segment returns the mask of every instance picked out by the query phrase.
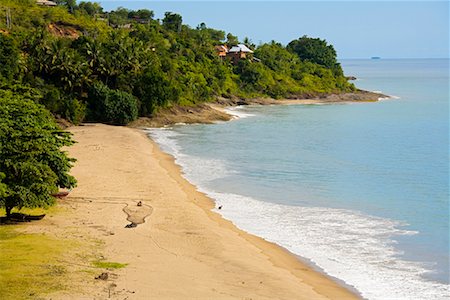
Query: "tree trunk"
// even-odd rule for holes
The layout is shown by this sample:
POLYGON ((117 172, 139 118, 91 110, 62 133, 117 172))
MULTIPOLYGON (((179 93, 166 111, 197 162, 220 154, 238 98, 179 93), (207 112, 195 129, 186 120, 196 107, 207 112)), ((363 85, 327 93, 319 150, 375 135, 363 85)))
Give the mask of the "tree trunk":
POLYGON ((11 211, 13 207, 7 206, 5 207, 6 213, 6 218, 9 219, 10 219, 11 213, 11 211))

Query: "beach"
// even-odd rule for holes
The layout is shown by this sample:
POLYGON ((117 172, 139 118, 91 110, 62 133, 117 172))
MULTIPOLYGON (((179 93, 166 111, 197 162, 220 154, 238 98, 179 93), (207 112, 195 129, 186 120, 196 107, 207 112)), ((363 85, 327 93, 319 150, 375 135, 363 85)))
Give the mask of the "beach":
POLYGON ((76 292, 70 289, 52 298, 86 298, 171 299, 355 299, 359 297, 326 276, 312 269, 283 248, 237 229, 233 224, 211 210, 215 204, 183 178, 179 168, 174 162, 172 157, 164 153, 141 130, 122 127, 94 124, 69 128, 77 143, 67 151, 78 160, 71 173, 78 179, 78 185, 60 205, 69 210, 61 216, 53 216, 51 226, 45 226, 49 235, 53 230, 78 239, 95 240, 102 245, 99 251, 103 260, 128 264, 124 268, 111 271, 107 280, 95 280, 91 278, 80 278, 76 292), (136 228, 124 228, 131 222, 139 223, 136 228))

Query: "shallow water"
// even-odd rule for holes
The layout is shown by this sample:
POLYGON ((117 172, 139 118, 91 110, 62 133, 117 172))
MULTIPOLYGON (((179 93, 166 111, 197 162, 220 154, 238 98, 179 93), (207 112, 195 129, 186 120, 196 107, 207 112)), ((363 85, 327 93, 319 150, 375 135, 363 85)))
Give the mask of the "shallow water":
POLYGON ((221 214, 235 223, 238 227, 281 245, 293 252, 312 261, 329 274, 356 288, 365 297, 371 299, 441 299, 449 296, 449 211, 448 166, 449 162, 448 101, 448 60, 347 60, 342 62, 346 74, 358 77, 356 84, 360 88, 380 91, 400 98, 376 103, 249 107, 234 109, 234 113, 243 117, 235 121, 211 125, 176 126, 172 129, 151 130, 150 134, 166 151, 174 155, 188 179, 223 206, 221 214))

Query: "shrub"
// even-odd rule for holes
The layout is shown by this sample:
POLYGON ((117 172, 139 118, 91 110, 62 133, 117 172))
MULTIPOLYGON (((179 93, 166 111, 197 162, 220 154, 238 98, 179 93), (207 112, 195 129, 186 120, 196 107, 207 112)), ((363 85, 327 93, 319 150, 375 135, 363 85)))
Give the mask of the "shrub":
POLYGON ((138 118, 138 101, 133 95, 119 90, 113 90, 101 83, 97 83, 90 88, 89 95, 89 107, 91 114, 90 116, 92 120, 118 125, 124 125, 138 118))

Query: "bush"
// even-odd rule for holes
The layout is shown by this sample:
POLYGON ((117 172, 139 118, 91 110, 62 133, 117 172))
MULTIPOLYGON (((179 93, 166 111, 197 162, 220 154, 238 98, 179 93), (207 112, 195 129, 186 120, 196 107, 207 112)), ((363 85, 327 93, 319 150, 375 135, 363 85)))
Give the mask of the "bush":
POLYGON ((63 110, 62 116, 70 121, 74 124, 77 125, 81 123, 84 120, 86 112, 86 105, 80 101, 76 99, 65 98, 63 103, 64 107, 64 112, 63 110))
POLYGON ((14 75, 18 72, 19 64, 19 51, 14 39, 7 35, 0 33, 0 77, 3 77, 9 80, 11 80, 14 75))
POLYGON ((164 73, 159 69, 154 67, 145 70, 142 76, 140 77, 136 86, 134 94, 138 96, 141 101, 141 116, 151 116, 157 107, 166 107, 170 101, 176 102, 178 99, 178 91, 174 85, 169 81, 164 73))
POLYGON ((41 90, 44 96, 38 102, 42 103, 51 113, 59 117, 62 117, 77 125, 83 121, 85 117, 86 105, 70 96, 61 95, 60 90, 52 85, 41 86, 41 90))
POLYGON ((124 125, 138 118, 138 100, 132 95, 122 91, 109 89, 107 86, 101 83, 97 83, 90 88, 89 95, 89 109, 91 113, 90 117, 93 120, 118 125, 124 125))

